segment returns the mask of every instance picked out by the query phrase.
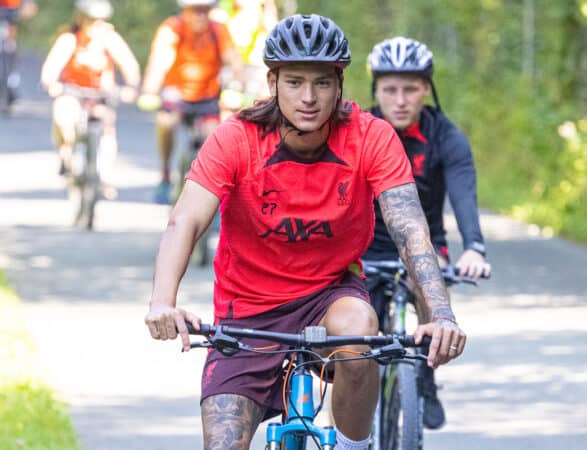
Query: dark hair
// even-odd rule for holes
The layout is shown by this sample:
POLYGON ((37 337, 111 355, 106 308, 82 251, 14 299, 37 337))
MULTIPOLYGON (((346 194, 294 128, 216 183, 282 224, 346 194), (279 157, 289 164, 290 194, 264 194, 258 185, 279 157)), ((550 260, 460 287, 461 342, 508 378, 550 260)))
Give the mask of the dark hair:
MULTIPOLYGON (((268 99, 258 100, 251 106, 238 112, 238 118, 241 120, 254 123, 261 129, 262 137, 264 137, 278 129, 287 120, 280 111, 276 95, 268 99)), ((340 98, 337 102, 336 107, 331 116, 331 119, 334 125, 342 125, 350 122, 350 117, 352 110, 352 104, 340 98)), ((341 95, 342 98, 342 71, 337 69, 338 78, 340 83, 341 95)))

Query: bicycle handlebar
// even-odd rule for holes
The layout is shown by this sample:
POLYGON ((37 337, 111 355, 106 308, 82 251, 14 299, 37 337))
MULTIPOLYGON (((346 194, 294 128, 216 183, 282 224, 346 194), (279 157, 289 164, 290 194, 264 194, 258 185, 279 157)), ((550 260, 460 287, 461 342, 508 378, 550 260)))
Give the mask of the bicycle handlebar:
MULTIPOLYGON (((398 272, 402 275, 407 274, 407 268, 401 260, 385 261, 363 261, 365 275, 391 275, 398 272)), ((469 277, 460 276, 458 268, 452 265, 441 268, 441 271, 444 281, 447 286, 451 286, 457 284, 469 284, 477 286, 477 280, 469 277)), ((481 276, 481 279, 488 279, 491 277, 481 276)))
MULTIPOLYGON (((410 335, 401 336, 397 335, 357 336, 328 336, 325 327, 315 326, 306 327, 302 332, 297 334, 274 332, 259 330, 230 327, 221 325, 217 326, 206 324, 200 324, 200 330, 195 330, 190 322, 185 322, 189 333, 195 335, 202 335, 208 337, 228 336, 233 338, 246 337, 262 339, 273 342, 300 347, 321 348, 334 347, 346 345, 367 345, 371 347, 379 347, 395 343, 399 343, 403 347, 417 347, 414 341, 414 337, 410 335)), ((425 346, 429 344, 429 339, 425 338, 423 343, 418 346, 425 346)))

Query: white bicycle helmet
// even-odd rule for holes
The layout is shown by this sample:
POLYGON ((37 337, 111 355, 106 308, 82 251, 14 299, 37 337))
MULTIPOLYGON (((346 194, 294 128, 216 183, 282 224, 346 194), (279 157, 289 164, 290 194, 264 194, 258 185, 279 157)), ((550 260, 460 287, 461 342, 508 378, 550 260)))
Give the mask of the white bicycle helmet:
POLYGON ((215 0, 178 0, 178 5, 182 8, 194 6, 208 6, 212 7, 216 5, 217 1, 215 0))
POLYGON ((87 16, 94 19, 108 19, 112 16, 113 12, 113 8, 111 2, 108 0, 76 0, 75 4, 75 8, 87 16))
POLYGON ((424 44, 412 39, 399 36, 391 39, 387 39, 375 45, 368 57, 368 67, 373 76, 386 73, 395 72, 417 73, 426 78, 431 79, 433 72, 433 55, 424 44))
POLYGON ((437 109, 441 110, 437 92, 432 79, 433 71, 433 55, 426 45, 414 39, 399 36, 389 39, 387 39, 375 45, 368 57, 367 62, 367 66, 368 70, 372 76, 372 98, 375 99, 376 79, 380 76, 393 73, 411 73, 416 74, 429 81, 432 89, 433 98, 437 109))

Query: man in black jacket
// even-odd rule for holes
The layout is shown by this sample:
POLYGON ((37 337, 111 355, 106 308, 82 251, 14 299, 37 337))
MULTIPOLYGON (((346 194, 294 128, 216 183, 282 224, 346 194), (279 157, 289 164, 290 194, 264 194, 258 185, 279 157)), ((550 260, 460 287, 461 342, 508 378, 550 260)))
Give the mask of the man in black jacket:
MULTIPOLYGON (((449 197, 463 242, 464 251, 456 263, 461 275, 474 278, 490 276, 491 267, 485 258, 485 247, 479 223, 476 194, 476 172, 469 144, 467 138, 441 111, 432 80, 433 66, 433 55, 423 43, 404 37, 395 37, 376 44, 368 58, 368 66, 373 76, 372 93, 378 105, 372 108, 371 113, 390 122, 398 133, 411 163, 421 203, 428 222, 432 243, 438 255, 441 266, 450 263, 443 218, 444 201, 447 192, 449 197), (436 107, 425 105, 424 100, 432 92, 436 107)), ((380 208, 375 204, 376 223, 374 240, 364 256, 363 260, 395 260, 399 258, 399 254, 386 229, 380 208)), ((423 388, 425 400, 424 425, 431 429, 438 429, 446 422, 443 408, 437 396, 433 368, 426 367, 424 377, 423 388)), ((382 287, 375 285, 370 292, 373 304, 378 312, 382 312, 382 287)), ((417 294, 416 307, 420 323, 429 322, 429 312, 417 294)))

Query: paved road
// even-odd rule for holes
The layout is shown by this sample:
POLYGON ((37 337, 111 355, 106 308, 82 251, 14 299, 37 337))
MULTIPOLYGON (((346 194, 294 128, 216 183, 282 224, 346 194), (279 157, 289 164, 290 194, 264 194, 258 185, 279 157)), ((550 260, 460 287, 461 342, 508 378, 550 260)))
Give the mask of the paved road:
MULTIPOLYGON (((96 232, 74 231, 67 226, 70 213, 49 137, 49 103, 42 95, 32 92, 21 104, 12 119, 0 120, 0 265, 6 268, 24 303, 28 327, 36 340, 43 374, 70 406, 70 411, 85 450, 112 450, 201 449, 201 430, 198 401, 202 353, 180 354, 178 344, 150 341, 142 321, 150 291, 153 259, 169 211, 150 202, 151 187, 158 181, 150 118, 128 108, 122 110, 119 125, 121 154, 116 174, 119 199, 99 204, 96 232)), ((461 360, 437 371, 449 422, 442 431, 426 433, 426 449, 509 450, 587 449, 587 287, 587 249, 560 240, 541 238, 539 230, 487 213, 481 218, 496 276, 478 288, 454 289, 454 308, 469 337, 469 346, 461 360)), ((190 268, 182 286, 179 302, 206 318, 211 318, 212 272, 190 268)), ((39 63, 27 60, 30 87, 39 63)), ((448 224, 454 237, 454 224, 448 224)))

